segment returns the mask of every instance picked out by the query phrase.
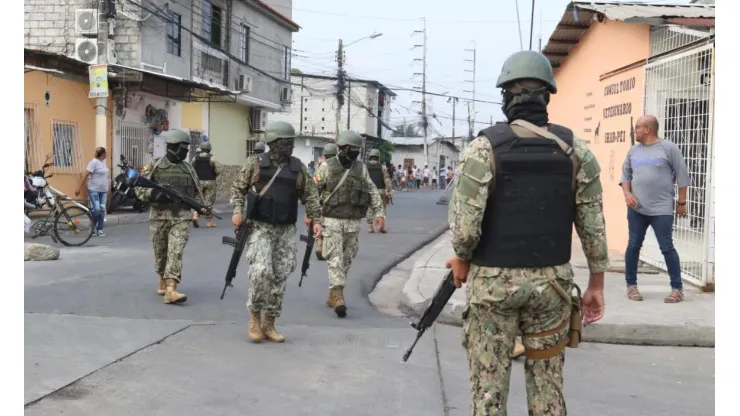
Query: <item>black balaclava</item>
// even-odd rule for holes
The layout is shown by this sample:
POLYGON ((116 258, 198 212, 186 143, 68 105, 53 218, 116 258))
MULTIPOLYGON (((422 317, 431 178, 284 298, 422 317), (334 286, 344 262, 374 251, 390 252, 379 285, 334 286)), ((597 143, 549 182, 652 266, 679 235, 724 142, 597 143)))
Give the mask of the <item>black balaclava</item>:
POLYGON ((358 150, 350 150, 350 146, 341 146, 338 150, 338 155, 340 162, 344 165, 350 165, 356 160, 359 155, 360 151, 358 150))
POLYGON ((546 126, 549 122, 547 110, 547 106, 550 100, 550 94, 547 87, 543 87, 535 89, 520 87, 521 91, 519 94, 512 94, 504 89, 502 92, 503 101, 502 110, 506 116, 508 121, 512 122, 517 119, 522 119, 538 126, 546 126))
POLYGON ((187 158, 189 151, 189 145, 182 143, 178 143, 176 144, 166 144, 166 149, 167 151, 166 156, 169 161, 173 163, 178 163, 183 161, 187 158))
POLYGON ((270 153, 275 156, 279 159, 283 160, 288 158, 292 155, 294 148, 294 139, 290 138, 280 138, 273 142, 273 145, 270 146, 270 153))

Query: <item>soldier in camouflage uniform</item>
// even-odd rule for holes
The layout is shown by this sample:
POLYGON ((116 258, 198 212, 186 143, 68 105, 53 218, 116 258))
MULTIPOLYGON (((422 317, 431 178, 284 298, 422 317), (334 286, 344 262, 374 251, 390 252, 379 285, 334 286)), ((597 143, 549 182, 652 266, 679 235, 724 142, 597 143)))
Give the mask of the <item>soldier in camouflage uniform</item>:
MULTIPOLYGON (((223 170, 222 166, 211 153, 211 142, 205 142, 200 147, 201 152, 195 156, 193 163, 193 167, 197 173, 203 195, 205 205, 212 209, 215 202, 217 193, 217 179, 223 170)), ((216 227, 209 212, 206 216, 208 228, 216 227)), ((198 222, 199 216, 197 212, 193 212, 193 223, 195 227, 199 226, 198 222)))
POLYGON ((283 342, 286 338, 275 329, 275 319, 280 316, 288 277, 296 269, 296 226, 299 200, 306 207, 306 226, 313 222, 313 232, 316 237, 321 233, 321 209, 315 185, 307 171, 307 167, 297 158, 292 156, 294 146, 295 130, 289 123, 277 121, 267 125, 264 141, 269 145, 269 152, 251 156, 240 170, 231 188, 231 201, 234 225, 238 226, 243 222, 242 214, 248 192, 255 192, 259 194, 252 217, 253 227, 248 239, 246 256, 249 264, 249 292, 246 306, 250 313, 248 336, 251 342, 258 343, 265 339, 275 342, 283 342))
MULTIPOLYGON (((159 278, 158 295, 164 295, 164 304, 177 304, 187 300, 187 295, 177 292, 177 287, 181 280, 182 272, 182 257, 189 238, 188 224, 191 220, 190 208, 174 202, 159 190, 137 187, 135 191, 139 199, 151 202, 149 222, 153 245, 155 261, 155 271, 159 278)), ((183 131, 175 129, 165 133, 166 153, 164 157, 154 159, 147 163, 143 169, 143 174, 153 181, 167 185, 179 192, 202 202, 202 196, 198 179, 193 167, 185 160, 189 152, 190 136, 183 131)))
POLYGON ((322 254, 328 263, 329 284, 330 288, 327 303, 341 319, 345 317, 347 309, 344 294, 346 280, 353 258, 357 255, 361 220, 366 217, 369 207, 376 220, 376 226, 380 229, 384 228, 385 215, 380 195, 372 180, 364 163, 357 161, 362 145, 362 137, 354 131, 345 131, 340 134, 336 144, 338 148, 337 156, 329 159, 318 168, 315 176, 321 197, 323 217, 323 239, 322 254))
MULTIPOLYGON (((380 163, 380 151, 377 149, 373 149, 369 152, 368 161, 366 165, 369 175, 379 192, 383 203, 383 212, 387 220, 387 213, 386 208, 392 198, 392 183, 386 166, 380 163)), ((369 212, 367 217, 368 231, 370 233, 374 233, 372 212, 369 212)), ((387 231, 384 223, 383 227, 378 229, 379 232, 384 233, 388 232, 387 231)))
POLYGON ((265 143, 261 141, 259 141, 254 145, 253 154, 255 155, 260 154, 265 152, 265 143))
POLYGON ((448 261, 457 287, 467 281, 467 303, 463 313, 465 319, 463 345, 467 351, 473 400, 471 415, 506 415, 512 350, 518 329, 523 333, 527 398, 530 415, 567 415, 563 387, 564 348, 568 338, 571 307, 553 285, 561 285, 567 292, 572 289, 573 273, 570 264, 573 223, 579 235, 592 274, 583 298, 584 325, 600 320, 604 312, 603 278, 608 262, 599 165, 584 141, 564 127, 549 123, 547 113, 548 96, 557 92, 551 64, 541 53, 523 50, 514 54, 505 62, 497 86, 503 89, 503 110, 508 120, 481 131, 464 151, 449 208, 449 219, 455 256, 448 261), (548 131, 558 137, 558 141, 546 138, 548 131))

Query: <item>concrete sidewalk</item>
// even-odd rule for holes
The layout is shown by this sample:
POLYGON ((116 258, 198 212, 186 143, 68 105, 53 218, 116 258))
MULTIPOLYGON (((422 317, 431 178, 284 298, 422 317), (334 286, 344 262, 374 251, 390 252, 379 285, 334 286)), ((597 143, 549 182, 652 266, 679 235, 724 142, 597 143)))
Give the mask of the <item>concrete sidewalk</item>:
MULTIPOLYGON (((584 329, 583 336, 584 341, 609 343, 646 345, 715 347, 714 294, 704 293, 688 284, 684 285, 685 301, 678 304, 665 304, 662 299, 670 293, 668 274, 649 268, 639 268, 638 273, 638 283, 645 300, 641 302, 630 301, 627 297, 623 271, 623 259, 617 253, 610 253, 612 264, 605 277, 606 314, 602 320, 584 329)), ((454 255, 448 231, 421 251, 403 288, 400 308, 408 314, 420 316, 428 306, 436 289, 446 272, 444 265, 446 260, 454 255)), ((466 301, 465 290, 458 290, 453 295, 437 321, 455 325, 462 325, 462 311, 466 301)), ((589 276, 587 263, 578 240, 574 240, 572 263, 576 282, 585 292, 589 276)))

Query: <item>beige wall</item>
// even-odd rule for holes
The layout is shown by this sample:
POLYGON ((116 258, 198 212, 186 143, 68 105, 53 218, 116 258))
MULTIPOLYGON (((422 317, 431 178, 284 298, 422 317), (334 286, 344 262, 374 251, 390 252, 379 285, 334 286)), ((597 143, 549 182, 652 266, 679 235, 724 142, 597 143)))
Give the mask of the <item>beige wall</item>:
POLYGON ((626 247, 628 234, 624 199, 619 183, 621 176, 621 167, 625 157, 634 140, 632 127, 643 111, 644 66, 637 64, 628 69, 620 69, 649 57, 649 26, 612 21, 595 22, 555 73, 558 93, 553 96, 549 105, 550 121, 570 127, 575 134, 589 142, 589 147, 596 157, 601 167, 601 180, 604 191, 604 209, 607 227, 608 244, 610 249, 623 253, 626 247))
POLYGON ((213 148, 212 152, 222 164, 231 165, 243 165, 246 161, 247 138, 250 136, 249 121, 249 107, 233 103, 214 103, 209 103, 209 139, 213 148))
MULTIPOLYGON (((29 121, 30 137, 30 151, 27 157, 30 171, 40 170, 47 154, 53 154, 52 124, 56 122, 75 126, 76 136, 72 151, 74 166, 62 167, 52 167, 48 172, 55 174, 49 180, 49 184, 72 198, 86 201, 87 197, 86 188, 78 198, 73 194, 78 188, 87 165, 94 156, 95 146, 95 100, 88 98, 89 86, 87 82, 77 81, 38 71, 31 71, 24 74, 24 110, 29 121), (44 97, 48 91, 50 98, 48 103, 44 97)), ((112 152, 111 131, 111 112, 108 112, 106 147, 108 152, 107 167, 111 169, 110 157, 112 152)), ((107 106, 113 108, 110 97, 107 106)))

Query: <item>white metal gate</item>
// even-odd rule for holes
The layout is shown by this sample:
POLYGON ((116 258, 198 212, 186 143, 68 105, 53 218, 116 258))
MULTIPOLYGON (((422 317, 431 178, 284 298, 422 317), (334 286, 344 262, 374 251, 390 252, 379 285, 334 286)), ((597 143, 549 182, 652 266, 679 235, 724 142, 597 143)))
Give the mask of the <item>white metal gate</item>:
POLYGON ((149 151, 150 143, 150 132, 149 128, 146 124, 126 121, 122 121, 120 127, 120 141, 121 145, 120 150, 130 165, 135 168, 142 168, 146 163, 150 161, 152 157, 149 151))
MULTIPOLYGON (((682 218, 675 217, 673 239, 681 261, 682 276, 684 280, 702 287, 714 284, 714 130, 714 40, 708 40, 698 45, 658 58, 647 64, 645 70, 644 113, 656 116, 660 123, 660 136, 677 144, 684 156, 691 179, 687 194, 687 215, 682 218)), ((648 229, 641 253, 641 260, 665 270, 665 262, 652 229, 648 229)))

